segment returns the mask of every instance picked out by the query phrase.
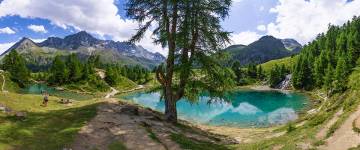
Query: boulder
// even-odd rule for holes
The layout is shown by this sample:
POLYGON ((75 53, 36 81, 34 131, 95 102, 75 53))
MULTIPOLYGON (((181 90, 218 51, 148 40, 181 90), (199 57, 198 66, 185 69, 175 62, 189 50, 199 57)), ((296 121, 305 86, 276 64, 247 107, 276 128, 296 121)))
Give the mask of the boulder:
POLYGON ((27 113, 22 111, 18 111, 20 112, 16 112, 15 115, 17 118, 21 119, 25 119, 27 117, 27 113))

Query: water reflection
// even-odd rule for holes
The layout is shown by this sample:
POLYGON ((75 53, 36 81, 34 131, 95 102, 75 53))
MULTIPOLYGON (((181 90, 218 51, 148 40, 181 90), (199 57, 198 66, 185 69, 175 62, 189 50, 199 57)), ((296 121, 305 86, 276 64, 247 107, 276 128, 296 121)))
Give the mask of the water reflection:
MULTIPOLYGON (((180 100, 177 104, 177 108, 180 118, 193 122, 198 123, 214 125, 221 125, 245 127, 254 126, 260 127, 278 124, 283 124, 298 118, 296 111, 300 110, 304 107, 303 103, 308 99, 304 95, 293 93, 283 93, 272 91, 240 91, 231 96, 231 102, 227 103, 228 102, 215 101, 209 105, 208 102, 211 99, 205 95, 199 97, 198 103, 192 104, 185 100, 180 100)), ((164 102, 159 100, 160 96, 160 93, 157 92, 153 93, 136 93, 123 97, 123 98, 159 111, 164 111, 164 102)))

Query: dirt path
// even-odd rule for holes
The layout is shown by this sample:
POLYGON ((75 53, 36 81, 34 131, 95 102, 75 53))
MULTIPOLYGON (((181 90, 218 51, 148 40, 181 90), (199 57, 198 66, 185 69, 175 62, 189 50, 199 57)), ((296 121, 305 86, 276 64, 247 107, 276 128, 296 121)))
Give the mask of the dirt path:
MULTIPOLYGON (((200 133, 205 131, 200 132, 194 129, 191 132, 163 121, 163 116, 158 112, 153 111, 149 109, 143 108, 136 105, 130 104, 123 102, 119 102, 115 99, 105 99, 106 102, 98 106, 97 114, 86 126, 82 127, 74 142, 71 147, 75 150, 87 150, 96 149, 107 150, 109 145, 113 143, 120 143, 130 150, 140 150, 144 149, 149 150, 177 150, 181 149, 179 145, 171 140, 171 134, 174 133, 180 134, 200 140, 211 142, 220 142, 218 141, 213 141, 213 139, 200 133)), ((222 144, 225 139, 220 141, 222 144)))
POLYGON ((324 139, 328 131, 333 124, 338 120, 340 116, 343 112, 343 109, 340 110, 334 114, 334 116, 330 119, 332 120, 329 120, 323 128, 316 134, 316 138, 320 139, 324 139))
POLYGON ((340 127, 340 128, 335 131, 333 135, 334 136, 329 137, 326 141, 327 144, 320 147, 319 148, 319 149, 330 150, 340 150, 349 149, 349 148, 358 146, 360 143, 360 134, 357 133, 353 131, 353 127, 352 124, 355 119, 359 117, 360 117, 360 105, 359 105, 356 111, 350 115, 340 127))
POLYGON ((118 92, 119 94, 119 91, 112 87, 109 88, 111 88, 111 92, 107 94, 106 94, 105 98, 109 98, 117 94, 118 92))
POLYGON ((285 134, 287 132, 274 132, 274 129, 277 129, 275 128, 244 128, 230 127, 212 126, 198 125, 200 128, 209 132, 216 134, 225 135, 230 137, 234 139, 239 143, 250 143, 256 141, 260 139, 268 139, 281 136, 285 134))

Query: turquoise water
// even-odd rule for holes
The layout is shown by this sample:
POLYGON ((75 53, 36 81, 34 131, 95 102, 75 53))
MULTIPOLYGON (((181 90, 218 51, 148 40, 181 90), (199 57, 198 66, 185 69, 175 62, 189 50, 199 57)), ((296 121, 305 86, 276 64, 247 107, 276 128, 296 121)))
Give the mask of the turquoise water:
POLYGON ((61 98, 77 100, 85 100, 90 99, 96 97, 92 95, 80 94, 76 93, 67 91, 60 91, 55 89, 55 88, 47 86, 46 84, 33 84, 28 86, 27 87, 20 90, 20 93, 29 94, 41 94, 45 91, 51 95, 53 95, 61 98))
MULTIPOLYGON (((308 98, 304 95, 299 93, 286 93, 274 91, 239 90, 230 95, 231 102, 225 102, 217 101, 210 104, 207 102, 211 99, 205 94, 199 97, 199 103, 192 104, 183 99, 177 102, 177 109, 179 118, 187 120, 191 122, 210 125, 245 127, 249 127, 253 126, 258 127, 265 127, 275 125, 283 124, 298 118, 298 112, 304 108, 308 102, 308 98)), ((122 98, 162 112, 164 111, 164 101, 160 101, 160 92, 148 93, 140 92, 124 96, 122 98)))

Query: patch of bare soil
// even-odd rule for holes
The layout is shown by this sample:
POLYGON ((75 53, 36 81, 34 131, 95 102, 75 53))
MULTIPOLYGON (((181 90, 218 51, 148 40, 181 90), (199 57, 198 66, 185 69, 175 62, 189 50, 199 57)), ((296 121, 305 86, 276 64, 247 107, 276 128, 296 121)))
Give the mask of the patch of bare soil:
POLYGON ((360 105, 359 105, 356 111, 350 115, 340 127, 340 128, 335 131, 333 135, 326 140, 326 145, 319 147, 319 149, 330 150, 343 150, 358 146, 360 143, 360 134, 353 131, 353 126, 352 124, 354 120, 360 116, 360 105))
POLYGON ((215 134, 224 135, 228 136, 234 139, 239 143, 250 143, 258 140, 261 139, 267 138, 267 139, 284 135, 287 132, 274 132, 274 129, 276 128, 240 128, 232 127, 214 126, 210 126, 198 125, 200 128, 207 131, 215 134))
POLYGON ((122 143, 127 149, 134 150, 140 150, 144 149, 149 150, 168 150, 166 149, 176 150, 181 149, 179 145, 171 140, 171 134, 174 133, 181 134, 198 140, 216 143, 222 143, 224 144, 236 141, 225 137, 208 133, 197 128, 187 126, 185 129, 184 126, 178 126, 165 122, 161 113, 145 108, 123 102, 119 102, 114 99, 110 99, 98 107, 98 111, 96 117, 91 120, 88 124, 81 129, 72 146, 72 149, 77 150, 99 149, 104 150, 108 149, 109 144, 116 142, 122 143))
POLYGON ((327 133, 330 128, 339 118, 343 112, 343 109, 340 109, 339 111, 335 113, 335 114, 326 124, 316 135, 316 138, 319 139, 324 139, 327 133))

